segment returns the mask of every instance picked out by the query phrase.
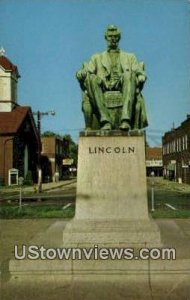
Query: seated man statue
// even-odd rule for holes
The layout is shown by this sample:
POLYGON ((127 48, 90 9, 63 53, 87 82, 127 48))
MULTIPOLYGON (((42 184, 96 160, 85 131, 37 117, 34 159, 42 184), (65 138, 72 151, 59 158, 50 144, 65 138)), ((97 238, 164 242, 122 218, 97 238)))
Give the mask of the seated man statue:
POLYGON ((77 72, 76 76, 80 84, 83 94, 82 110, 84 114, 86 126, 86 130, 100 129, 105 130, 118 129, 123 130, 140 129, 145 127, 148 125, 144 100, 141 91, 146 80, 143 62, 139 63, 134 54, 124 52, 120 50, 118 46, 121 35, 120 30, 114 25, 109 25, 105 33, 105 37, 108 46, 107 50, 99 54, 93 55, 88 63, 84 63, 81 70, 77 72))

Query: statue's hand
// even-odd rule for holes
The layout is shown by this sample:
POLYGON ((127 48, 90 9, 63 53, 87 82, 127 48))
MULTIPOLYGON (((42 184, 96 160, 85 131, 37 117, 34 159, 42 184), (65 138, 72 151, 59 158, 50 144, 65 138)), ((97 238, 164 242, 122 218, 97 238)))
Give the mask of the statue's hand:
POLYGON ((142 83, 146 81, 146 77, 143 75, 138 75, 138 80, 141 84, 142 83))
POLYGON ((82 69, 76 73, 76 76, 79 81, 85 80, 85 79, 87 75, 87 71, 84 69, 82 69))

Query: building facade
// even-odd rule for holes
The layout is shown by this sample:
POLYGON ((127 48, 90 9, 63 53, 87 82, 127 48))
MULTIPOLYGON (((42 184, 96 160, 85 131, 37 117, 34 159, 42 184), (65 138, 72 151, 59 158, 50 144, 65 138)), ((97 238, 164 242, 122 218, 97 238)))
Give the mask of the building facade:
POLYGON ((185 121, 181 123, 180 127, 175 128, 168 132, 166 132, 162 139, 163 147, 163 161, 164 173, 164 177, 176 181, 190 184, 190 115, 188 115, 185 121))
POLYGON ((163 174, 163 168, 162 151, 162 147, 146 147, 146 166, 147 176, 151 176, 152 172, 154 172, 154 175, 157 176, 162 176, 163 174))
POLYGON ((33 182, 37 182, 37 170, 39 150, 40 144, 40 140, 37 129, 35 125, 32 113, 30 107, 24 107, 16 106, 12 112, 0 112, 0 181, 3 183, 8 184, 9 170, 13 169, 17 169, 19 177, 25 178, 30 171, 33 182))
POLYGON ((17 103, 17 88, 18 80, 20 77, 17 66, 12 63, 4 54, 4 50, 0 49, 0 102, 0 112, 10 112, 13 110, 17 103))
POLYGON ((42 178, 43 182, 55 181, 61 179, 63 175, 63 160, 66 156, 67 152, 67 150, 65 146, 65 142, 63 138, 56 136, 49 136, 47 137, 41 137, 42 148, 41 155, 41 156, 42 178))
POLYGON ((0 53, 0 183, 7 184, 9 183, 9 176, 10 170, 17 170, 19 178, 20 177, 26 178, 29 172, 31 174, 31 178, 35 183, 37 180, 37 172, 40 150, 40 139, 30 107, 25 107, 17 105, 17 83, 20 76, 17 68, 8 58, 4 56, 4 53, 0 53))

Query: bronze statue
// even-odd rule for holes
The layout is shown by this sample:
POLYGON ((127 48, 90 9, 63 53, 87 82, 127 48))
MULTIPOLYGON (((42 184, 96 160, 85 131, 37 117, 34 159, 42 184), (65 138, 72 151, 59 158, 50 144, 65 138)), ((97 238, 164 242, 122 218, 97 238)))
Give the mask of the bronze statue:
POLYGON ((93 55, 88 63, 84 63, 81 70, 77 72, 76 76, 83 92, 82 109, 84 114, 86 130, 95 130, 99 129, 104 130, 109 130, 116 129, 125 130, 140 129, 148 126, 147 118, 144 100, 141 92, 146 80, 146 76, 143 62, 139 63, 134 54, 123 52, 118 46, 121 35, 120 30, 114 25, 109 25, 105 33, 105 37, 108 46, 107 50, 99 54, 93 55))

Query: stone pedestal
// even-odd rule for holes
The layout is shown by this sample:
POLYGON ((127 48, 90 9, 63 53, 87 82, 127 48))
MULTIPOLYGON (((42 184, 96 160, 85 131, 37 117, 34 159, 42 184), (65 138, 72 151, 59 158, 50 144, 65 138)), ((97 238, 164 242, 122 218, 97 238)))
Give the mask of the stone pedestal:
POLYGON ((67 226, 63 234, 63 245, 66 246, 91 246, 95 244, 111 246, 126 245, 155 245, 160 244, 160 234, 158 229, 154 222, 149 219, 148 213, 147 194, 145 160, 145 150, 144 135, 140 134, 130 135, 126 133, 118 132, 112 132, 102 133, 99 131, 81 134, 79 141, 78 168, 77 189, 76 210, 75 217, 67 226))

